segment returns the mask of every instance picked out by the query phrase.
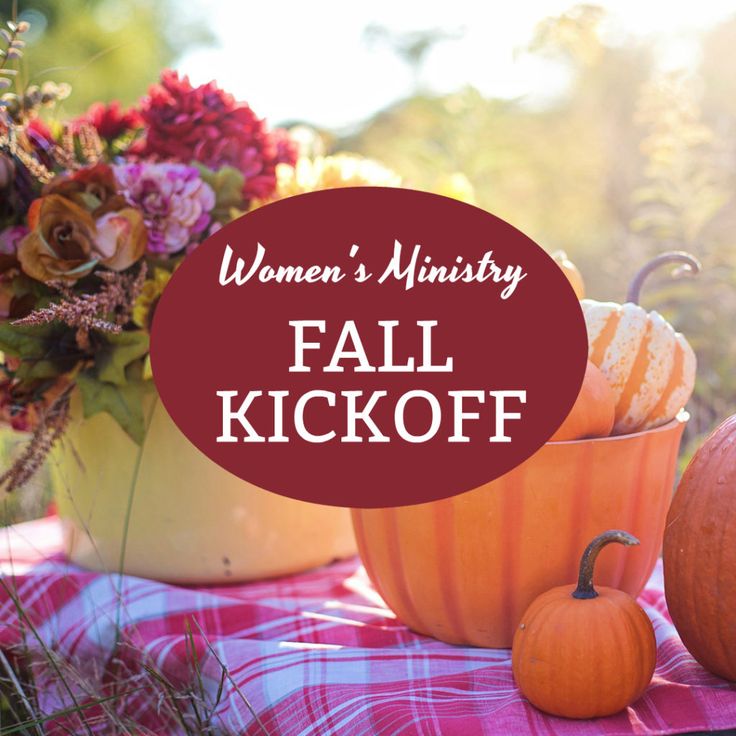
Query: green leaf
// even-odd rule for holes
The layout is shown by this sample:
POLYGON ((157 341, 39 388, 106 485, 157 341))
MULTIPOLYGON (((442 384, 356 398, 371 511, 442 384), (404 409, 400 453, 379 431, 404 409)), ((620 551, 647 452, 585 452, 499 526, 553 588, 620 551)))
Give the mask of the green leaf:
POLYGON ((57 364, 50 360, 34 360, 36 361, 22 362, 15 373, 16 377, 22 381, 32 381, 38 379, 43 379, 56 377, 62 372, 57 364))
POLYGON ((0 327, 0 349, 9 354, 23 358, 37 358, 43 355, 46 349, 46 342, 52 331, 50 325, 36 326, 15 326, 8 322, 1 322, 0 327))
POLYGON ((72 370, 83 356, 76 344, 75 332, 64 325, 53 324, 39 325, 14 325, 3 321, 0 325, 0 351, 21 358, 21 363, 16 372, 16 376, 23 381, 51 378, 72 370))
POLYGON ((82 192, 77 195, 82 202, 85 208, 91 212, 93 212, 101 206, 102 202, 99 197, 92 194, 86 192, 82 192))
POLYGON ((20 381, 30 381, 55 377, 64 372, 71 369, 76 361, 69 354, 65 331, 51 325, 33 326, 14 326, 8 322, 0 323, 0 350, 7 354, 19 357, 22 361, 15 374, 20 381))
POLYGON ((13 296, 20 297, 27 295, 31 295, 44 301, 33 306, 37 308, 44 306, 51 300, 52 294, 58 302, 58 295, 52 292, 48 287, 41 283, 32 279, 24 274, 18 274, 12 280, 10 286, 13 296))
POLYGON ((214 171, 199 163, 193 162, 194 166, 199 170, 201 178, 214 190, 216 200, 212 215, 218 222, 229 222, 232 218, 231 214, 233 210, 241 211, 244 203, 242 192, 245 180, 244 175, 234 167, 226 166, 214 171))
POLYGON ((149 349, 149 335, 143 331, 130 331, 132 332, 109 333, 105 335, 105 344, 100 349, 96 357, 97 375, 99 380, 121 386, 127 382, 126 375, 126 368, 132 363, 146 354, 149 349))
POLYGON ((151 390, 151 382, 130 380, 122 386, 99 380, 89 370, 79 374, 76 379, 76 384, 79 389, 83 404, 84 416, 88 418, 100 412, 108 412, 137 445, 141 445, 145 438, 145 423, 143 405, 144 396, 151 390))

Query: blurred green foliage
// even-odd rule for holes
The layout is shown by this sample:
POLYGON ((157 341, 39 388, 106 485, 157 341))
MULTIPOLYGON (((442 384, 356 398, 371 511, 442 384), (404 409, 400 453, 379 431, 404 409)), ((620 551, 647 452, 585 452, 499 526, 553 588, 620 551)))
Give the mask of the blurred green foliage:
POLYGON ((649 43, 619 37, 613 45, 600 30, 606 15, 600 8, 584 4, 559 17, 543 19, 526 53, 541 54, 567 66, 571 80, 566 94, 547 104, 486 99, 472 88, 439 97, 420 92, 379 113, 356 132, 333 143, 379 159, 406 177, 407 184, 432 191, 452 172, 463 172, 474 186, 477 204, 512 222, 549 250, 564 248, 581 269, 590 298, 623 301, 630 278, 649 257, 671 248, 692 251, 702 262, 705 270, 697 279, 672 281, 666 271, 648 280, 642 299, 643 306, 660 311, 689 339, 699 357, 698 376, 685 443, 687 457, 701 437, 736 409, 736 134, 735 58, 729 51, 736 46, 736 17, 702 38, 702 63, 696 75, 658 73, 649 43))
MULTIPOLYGON (((0 527, 22 520, 37 518, 46 514, 52 502, 53 494, 48 469, 44 467, 38 472, 20 492, 10 493, 5 493, 0 496, 0 527)), ((5 468, 24 448, 29 439, 28 435, 12 431, 10 427, 0 426, 0 467, 5 468)))
POLYGON ((211 31, 188 12, 189 4, 184 7, 174 0, 12 0, 0 0, 0 18, 11 18, 17 5, 17 18, 31 22, 31 28, 24 38, 28 43, 23 81, 27 84, 49 79, 58 82, 66 81, 72 84, 74 94, 63 104, 62 114, 72 115, 82 112, 94 101, 118 99, 125 104, 133 103, 158 76, 161 69, 172 64, 184 49, 212 41, 211 31))

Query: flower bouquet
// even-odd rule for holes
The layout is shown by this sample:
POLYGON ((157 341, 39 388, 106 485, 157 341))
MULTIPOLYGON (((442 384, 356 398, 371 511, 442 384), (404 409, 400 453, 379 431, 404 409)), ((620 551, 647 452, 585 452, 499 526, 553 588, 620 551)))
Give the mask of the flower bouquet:
MULTIPOLYGON (((195 450, 173 424, 157 398, 149 363, 149 334, 158 299, 178 264, 214 230, 258 205, 283 196, 324 187, 375 183, 398 184, 398 177, 378 164, 346 154, 332 157, 299 155, 306 148, 284 130, 272 129, 247 106, 211 83, 196 87, 173 71, 165 71, 136 106, 126 111, 117 103, 96 103, 82 116, 66 122, 45 123, 43 111, 69 95, 69 86, 50 83, 19 90, 10 62, 21 57, 27 23, 8 24, 0 69, 0 349, 4 354, 0 392, 0 417, 15 429, 30 433, 29 443, 0 478, 6 492, 23 485, 52 452, 58 508, 65 522, 67 550, 72 560, 91 567, 191 582, 244 579, 295 571, 355 551, 346 510, 309 505, 270 494, 231 476, 195 450)), ((200 360, 193 343, 192 360, 200 360)))

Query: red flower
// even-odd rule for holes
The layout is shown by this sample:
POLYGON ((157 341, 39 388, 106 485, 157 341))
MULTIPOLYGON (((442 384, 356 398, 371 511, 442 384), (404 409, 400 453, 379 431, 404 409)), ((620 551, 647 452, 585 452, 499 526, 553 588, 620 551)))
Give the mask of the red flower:
POLYGON ((277 163, 285 163, 291 165, 296 163, 298 156, 298 144, 289 134, 287 130, 283 128, 277 128, 273 130, 272 134, 276 142, 277 150, 277 163))
MULTIPOLYGON (((48 408, 65 388, 69 386, 69 381, 64 377, 57 379, 55 383, 49 387, 36 385, 30 389, 23 387, 18 380, 3 375, 0 379, 0 426, 9 425, 14 431, 32 432, 37 428, 40 421, 48 408)), ((17 370, 21 359, 6 357, 6 366, 12 370, 17 370)))
POLYGON ((54 161, 51 152, 55 145, 54 137, 49 127, 40 118, 35 118, 27 123, 23 131, 26 143, 26 147, 37 156, 43 165, 50 169, 54 168, 54 161))
POLYGON ((295 163, 295 151, 282 143, 283 136, 270 131, 263 120, 257 117, 247 103, 235 101, 231 95, 218 88, 214 81, 194 88, 186 76, 181 78, 172 69, 162 72, 160 84, 152 85, 142 103, 141 114, 146 127, 146 137, 141 147, 141 155, 187 163, 196 160, 211 168, 230 165, 242 172, 245 177, 243 195, 246 200, 266 198, 274 192, 276 185, 276 163, 295 163))
POLYGON ((97 131, 101 138, 109 142, 113 141, 125 133, 138 129, 142 126, 142 119, 138 111, 133 108, 123 112, 119 101, 115 100, 108 105, 98 102, 91 105, 85 114, 74 122, 83 122, 92 125, 97 131))
POLYGON ((27 136, 34 148, 45 150, 53 144, 54 138, 50 129, 40 118, 35 118, 26 125, 25 130, 27 136))
MULTIPOLYGON (((42 119, 35 117, 25 124, 22 128, 18 128, 26 138, 30 145, 36 148, 46 148, 54 143, 54 137, 49 127, 42 119)), ((4 121, 0 120, 0 134, 8 135, 8 128, 4 121)))

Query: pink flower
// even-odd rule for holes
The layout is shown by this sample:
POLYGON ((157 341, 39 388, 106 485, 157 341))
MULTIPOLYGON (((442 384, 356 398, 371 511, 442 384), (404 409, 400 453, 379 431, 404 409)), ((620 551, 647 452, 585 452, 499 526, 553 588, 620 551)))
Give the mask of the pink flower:
POLYGON ((17 225, 5 229, 0 232, 0 254, 11 255, 15 255, 20 240, 27 235, 29 231, 25 226, 17 225))
POLYGON ((146 129, 146 137, 139 150, 143 156, 189 163, 195 160, 215 169, 229 164, 245 175, 243 193, 246 203, 253 199, 265 199, 274 192, 276 185, 276 163, 295 163, 295 151, 284 139, 283 133, 274 134, 246 103, 236 101, 213 82, 196 87, 192 86, 187 77, 180 78, 176 72, 167 70, 162 73, 160 84, 151 86, 148 96, 142 101, 141 113, 146 129))
POLYGON ((202 180, 196 168, 177 163, 133 163, 114 167, 115 175, 121 192, 128 202, 141 212, 149 232, 148 250, 160 254, 173 254, 196 242, 207 229, 211 220, 210 212, 215 207, 215 194, 209 185, 202 180))

